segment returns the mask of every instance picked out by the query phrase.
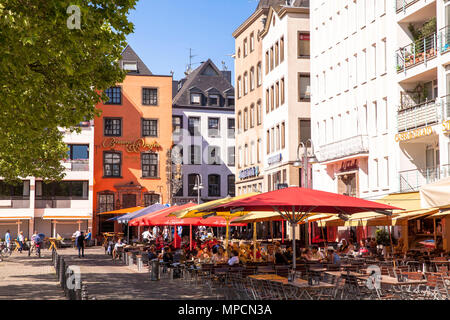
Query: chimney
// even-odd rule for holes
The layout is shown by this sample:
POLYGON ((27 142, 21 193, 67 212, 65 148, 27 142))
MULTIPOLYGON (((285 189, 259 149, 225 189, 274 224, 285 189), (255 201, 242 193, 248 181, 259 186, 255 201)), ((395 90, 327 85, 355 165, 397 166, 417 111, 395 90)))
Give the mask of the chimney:
POLYGON ((231 84, 231 71, 226 70, 222 70, 221 72, 224 78, 225 77, 231 84))

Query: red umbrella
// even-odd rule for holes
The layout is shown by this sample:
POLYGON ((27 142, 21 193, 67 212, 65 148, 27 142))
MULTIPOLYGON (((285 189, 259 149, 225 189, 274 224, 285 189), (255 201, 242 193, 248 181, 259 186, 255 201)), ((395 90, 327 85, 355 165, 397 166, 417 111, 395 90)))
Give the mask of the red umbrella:
POLYGON ((389 210, 393 210, 402 209, 379 203, 333 193, 310 189, 297 187, 291 187, 282 189, 255 195, 241 200, 237 200, 229 203, 212 208, 210 210, 224 211, 229 210, 233 212, 244 211, 273 211, 277 212, 284 218, 290 222, 292 226, 293 240, 293 264, 294 270, 296 265, 295 234, 295 225, 305 220, 310 213, 325 213, 338 214, 341 219, 347 219, 348 215, 360 212, 373 211, 388 215, 392 214, 389 210))

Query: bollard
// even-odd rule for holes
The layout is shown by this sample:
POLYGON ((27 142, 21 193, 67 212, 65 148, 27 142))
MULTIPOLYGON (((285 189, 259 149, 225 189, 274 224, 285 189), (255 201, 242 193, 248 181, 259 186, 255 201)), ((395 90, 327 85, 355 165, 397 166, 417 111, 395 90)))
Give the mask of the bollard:
POLYGON ((137 255, 136 258, 136 262, 138 271, 140 271, 141 270, 143 265, 142 262, 142 255, 137 255))
POLYGON ((157 259, 155 259, 151 261, 151 269, 150 278, 152 281, 156 281, 159 280, 159 270, 160 266, 159 265, 159 260, 157 259))
POLYGON ((132 252, 128 252, 127 255, 128 255, 127 259, 129 267, 130 266, 134 265, 133 264, 133 256, 132 252))
POLYGON ((122 252, 122 262, 126 265, 128 264, 127 259, 127 254, 126 252, 122 252))
POLYGON ((81 300, 89 300, 88 295, 87 289, 87 285, 86 285, 82 283, 81 286, 81 300))

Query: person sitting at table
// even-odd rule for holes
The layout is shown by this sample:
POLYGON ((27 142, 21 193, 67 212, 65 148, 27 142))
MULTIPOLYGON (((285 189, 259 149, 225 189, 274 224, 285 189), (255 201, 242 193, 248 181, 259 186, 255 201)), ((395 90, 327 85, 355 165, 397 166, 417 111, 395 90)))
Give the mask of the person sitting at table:
POLYGON ((319 251, 317 246, 313 246, 311 249, 311 260, 315 260, 319 261, 324 259, 325 257, 321 251, 319 251))
POLYGON ((146 228, 142 234, 142 238, 144 242, 149 242, 151 237, 151 235, 150 231, 146 228))
POLYGON ((341 254, 347 254, 348 250, 348 245, 346 240, 344 239, 342 239, 342 243, 340 247, 339 248, 338 252, 341 254))
POLYGON ((164 246, 164 251, 162 257, 163 262, 168 263, 173 263, 173 259, 174 261, 172 250, 170 246, 166 246, 165 248, 164 246))
POLYGON ((360 240, 359 248, 358 253, 358 255, 363 256, 361 255, 365 255, 369 252, 366 246, 364 241, 362 240, 360 240))
POLYGON ((340 259, 339 255, 335 252, 334 248, 330 247, 327 250, 327 260, 329 263, 336 264, 340 264, 340 259))
POLYGON ((284 255, 288 261, 292 261, 293 257, 293 252, 292 247, 288 246, 285 251, 284 254, 284 255))
POLYGON ((310 261, 314 260, 312 256, 311 251, 307 248, 305 248, 301 255, 301 257, 308 261, 310 261))
POLYGON ((275 251, 275 264, 289 264, 289 262, 285 255, 283 253, 280 246, 276 246, 275 251))
POLYGON ((377 243, 375 239, 376 238, 371 238, 369 244, 368 249, 371 255, 374 256, 372 255, 377 255, 377 243))
POLYGON ((117 242, 114 246, 114 248, 112 254, 113 260, 116 260, 123 252, 123 248, 125 245, 122 241, 122 240, 120 237, 117 242))
POLYGON ((238 264, 239 264, 239 252, 235 250, 232 251, 232 257, 227 261, 228 265, 232 266, 238 264))
POLYGON ((226 263, 228 259, 226 257, 225 252, 222 246, 220 246, 216 249, 216 253, 214 253, 211 259, 211 262, 217 264, 226 263))
POLYGON ((197 255, 197 258, 203 261, 209 261, 211 257, 211 255, 207 246, 206 246, 202 249, 204 250, 199 251, 197 255))
POLYGON ((148 260, 151 261, 158 258, 158 255, 156 253, 156 249, 154 245, 152 245, 148 250, 148 260))
POLYGON ((274 249, 272 245, 268 245, 267 247, 267 251, 266 260, 267 262, 274 263, 275 259, 275 254, 274 249))

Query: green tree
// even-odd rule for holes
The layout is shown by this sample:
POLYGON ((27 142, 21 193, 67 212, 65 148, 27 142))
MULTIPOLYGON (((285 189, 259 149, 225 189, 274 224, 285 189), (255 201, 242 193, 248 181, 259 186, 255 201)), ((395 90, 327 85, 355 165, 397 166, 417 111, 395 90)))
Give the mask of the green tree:
POLYGON ((93 119, 98 113, 95 104, 108 99, 102 91, 124 79, 125 73, 119 68, 118 61, 126 44, 126 36, 133 31, 133 24, 128 21, 127 13, 135 7, 137 0, 0 0, 0 176, 12 182, 20 177, 33 176, 40 177, 46 180, 60 180, 63 176, 63 169, 60 160, 66 157, 67 148, 63 140, 64 131, 79 132, 78 123, 93 119), (79 9, 79 16, 68 10, 70 5, 76 5, 79 9), (76 26, 77 17, 80 17, 79 30, 76 26))

